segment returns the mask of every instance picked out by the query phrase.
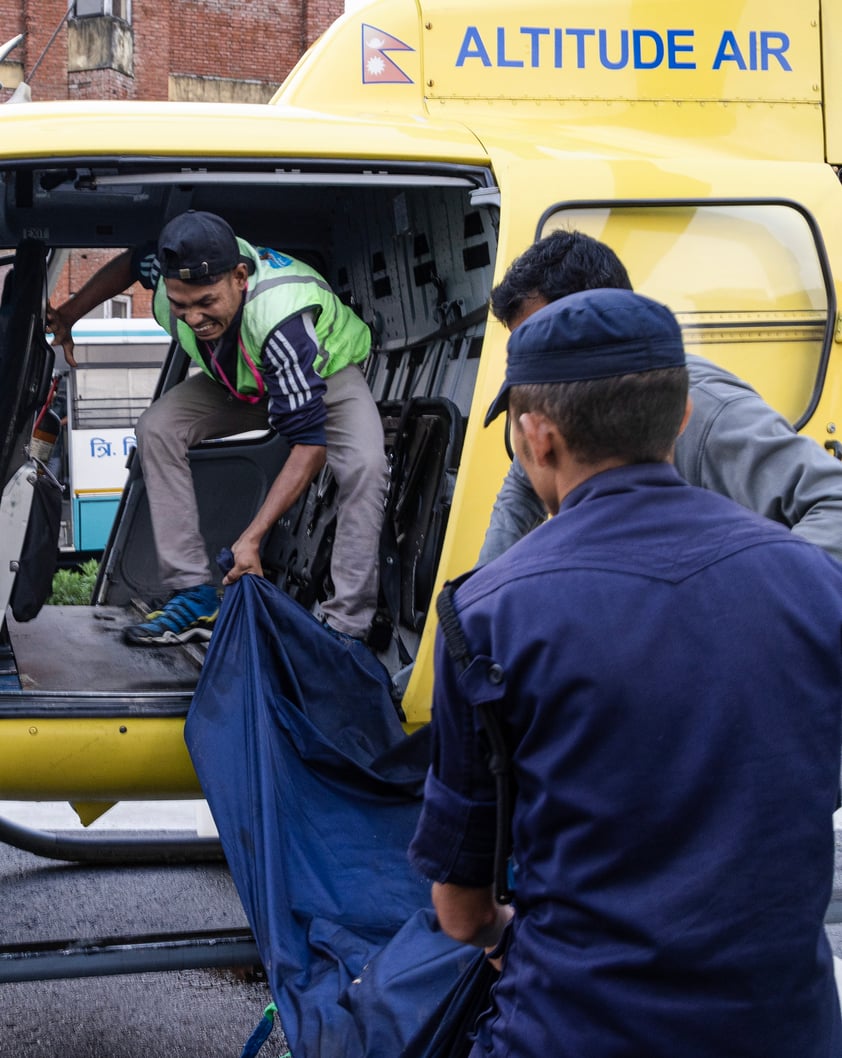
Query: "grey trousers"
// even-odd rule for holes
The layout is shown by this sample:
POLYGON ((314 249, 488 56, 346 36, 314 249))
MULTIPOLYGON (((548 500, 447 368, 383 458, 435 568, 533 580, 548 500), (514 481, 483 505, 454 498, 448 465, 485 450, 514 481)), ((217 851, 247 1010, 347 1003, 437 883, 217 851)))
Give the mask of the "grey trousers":
MULTIPOLYGON (((200 441, 267 427, 267 402, 252 404, 232 398, 223 387, 202 373, 191 376, 168 391, 145 411, 136 424, 137 445, 149 502, 153 532, 163 584, 172 591, 212 581, 208 556, 200 530, 197 505, 187 450, 200 441)), ((377 603, 380 533, 384 516, 387 475, 382 426, 376 405, 359 367, 352 365, 327 378, 326 460, 338 484, 337 528, 330 567, 335 593, 321 608, 333 627, 350 635, 363 636, 368 629, 377 603)))

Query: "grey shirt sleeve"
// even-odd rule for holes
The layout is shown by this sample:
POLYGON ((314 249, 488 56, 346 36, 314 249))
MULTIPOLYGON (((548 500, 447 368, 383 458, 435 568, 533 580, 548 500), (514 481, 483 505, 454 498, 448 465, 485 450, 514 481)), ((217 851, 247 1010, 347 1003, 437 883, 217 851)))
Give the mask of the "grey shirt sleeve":
POLYGON ((483 565, 497 557, 546 519, 547 512, 534 490, 522 466, 515 456, 504 479, 494 504, 490 521, 478 559, 478 565, 483 565))
POLYGON ((746 383, 713 364, 691 355, 688 364, 694 409, 685 432, 677 441, 675 461, 678 471, 689 483, 711 489, 766 517, 790 527, 792 531, 842 561, 842 464, 822 449, 814 439, 797 434, 785 418, 772 408, 746 383))
MULTIPOLYGON (((748 384, 714 364, 696 356, 687 357, 693 410, 688 426, 676 444, 675 466, 688 483, 715 491, 786 527, 842 562, 842 465, 811 438, 801 435, 748 384)), ((478 560, 479 566, 499 556, 544 519, 547 515, 519 462, 515 458, 498 494, 478 560)))

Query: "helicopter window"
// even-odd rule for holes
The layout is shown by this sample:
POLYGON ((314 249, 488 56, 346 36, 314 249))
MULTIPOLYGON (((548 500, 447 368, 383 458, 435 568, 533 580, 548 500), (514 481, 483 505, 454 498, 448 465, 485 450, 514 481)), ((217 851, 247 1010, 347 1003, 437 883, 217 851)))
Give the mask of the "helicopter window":
POLYGON ((539 234, 565 227, 580 229, 614 247, 626 266, 635 289, 670 306, 679 318, 687 350, 717 362, 746 380, 797 427, 811 415, 821 387, 835 316, 835 298, 824 246, 812 217, 794 201, 707 200, 696 202, 605 202, 565 203, 548 212, 539 234))

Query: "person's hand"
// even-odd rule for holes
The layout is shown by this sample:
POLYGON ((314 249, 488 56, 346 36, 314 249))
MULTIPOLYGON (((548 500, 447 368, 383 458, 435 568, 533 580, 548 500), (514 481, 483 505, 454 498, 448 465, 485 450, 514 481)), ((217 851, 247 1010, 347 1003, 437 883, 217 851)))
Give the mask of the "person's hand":
POLYGON ((502 925, 501 934, 496 945, 484 949, 489 962, 498 972, 502 972, 506 949, 508 945, 508 939, 507 928, 514 915, 514 908, 510 905, 497 905, 498 920, 502 925))
POLYGON ((262 576, 263 572, 259 552, 259 542, 255 542, 242 535, 231 547, 234 563, 221 582, 226 586, 232 584, 245 574, 249 573, 262 576))
POLYGON ((76 320, 71 318, 65 304, 57 307, 47 304, 46 321, 47 330, 53 334, 53 345, 62 347, 65 359, 71 368, 75 368, 77 364, 74 355, 74 342, 72 336, 72 327, 76 320))

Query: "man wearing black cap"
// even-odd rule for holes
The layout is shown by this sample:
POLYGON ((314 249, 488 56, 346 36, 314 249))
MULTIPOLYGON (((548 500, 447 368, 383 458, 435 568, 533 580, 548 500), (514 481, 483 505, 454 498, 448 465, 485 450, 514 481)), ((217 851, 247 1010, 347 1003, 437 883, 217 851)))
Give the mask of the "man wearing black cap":
POLYGON ((453 657, 439 628, 433 708, 434 755, 410 858, 433 882, 433 898, 443 930, 460 940, 490 949, 503 966, 471 1055, 516 1058, 723 1058, 840 1058, 842 1025, 824 919, 834 876, 834 823, 842 730, 842 567, 815 546, 720 495, 687 484, 670 463, 675 441, 690 412, 680 327, 668 308, 630 291, 602 289, 569 295, 537 311, 512 332, 505 381, 488 414, 509 413, 515 451, 551 518, 458 586, 452 599, 465 644, 453 657), (511 760, 513 905, 497 904, 492 886, 497 815, 481 707, 493 709, 511 760))
POLYGON ((203 440, 271 426, 289 442, 289 455, 258 512, 231 547, 235 563, 222 582, 231 583, 245 573, 262 573, 259 550, 263 537, 303 492, 327 461, 338 483, 338 514, 331 569, 335 593, 322 607, 326 621, 338 633, 364 639, 377 601, 378 547, 387 479, 381 419, 359 366, 370 352, 369 328, 337 298, 324 279, 309 266, 275 250, 258 248, 237 237, 224 219, 212 213, 190 211, 171 220, 160 233, 156 253, 129 250, 105 266, 73 298, 48 313, 48 323, 73 367, 71 326, 94 307, 138 280, 154 292, 152 312, 202 370, 166 392, 138 419, 137 440, 163 582, 173 593, 163 609, 124 630, 124 639, 135 645, 174 643, 210 636, 218 602, 200 529, 187 449, 203 440))

